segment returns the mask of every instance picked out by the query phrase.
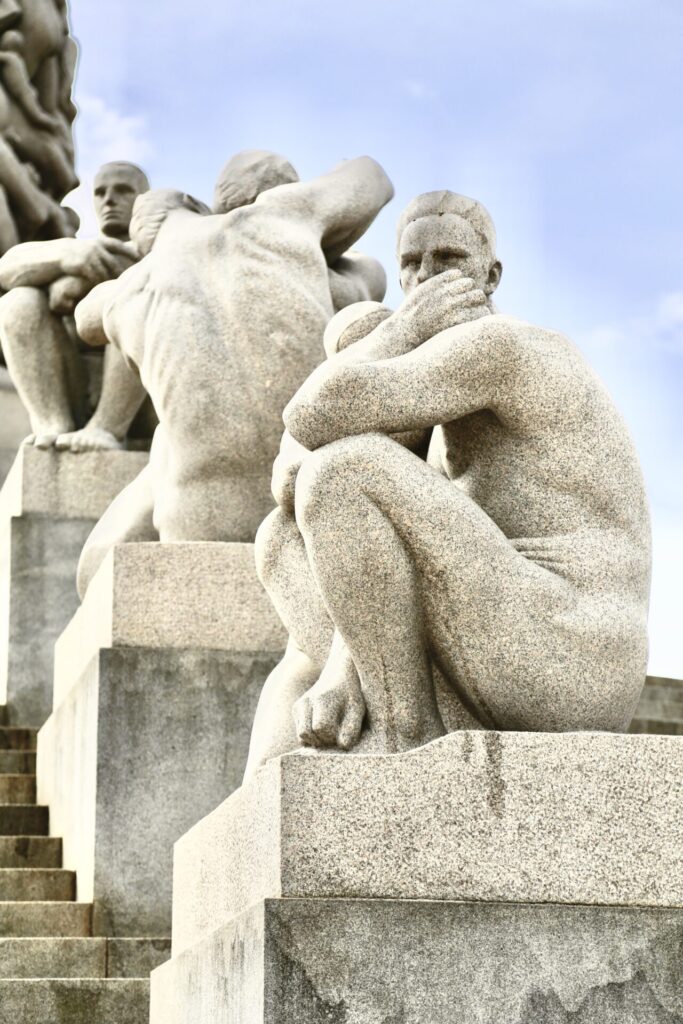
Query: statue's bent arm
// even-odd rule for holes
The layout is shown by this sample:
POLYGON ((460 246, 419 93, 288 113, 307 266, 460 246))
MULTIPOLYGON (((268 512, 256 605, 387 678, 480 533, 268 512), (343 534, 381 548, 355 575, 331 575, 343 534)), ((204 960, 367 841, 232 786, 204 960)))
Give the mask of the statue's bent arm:
POLYGON ((393 185, 381 166, 370 157, 362 156, 342 163, 330 172, 309 182, 284 186, 271 192, 266 192, 256 200, 264 205, 271 202, 284 205, 295 216, 300 216, 310 224, 317 224, 321 237, 321 245, 329 265, 333 265, 366 231, 384 205, 390 201, 394 193, 393 185))
POLYGON ((64 274, 63 263, 65 244, 74 241, 71 239, 59 239, 52 241, 27 242, 12 247, 0 260, 0 287, 6 291, 22 286, 43 287, 47 286, 64 274))
POLYGON ((513 372, 514 360, 501 357, 501 345, 506 344, 506 337, 485 318, 468 325, 443 331, 413 351, 392 359, 353 363, 340 356, 320 366, 302 387, 285 409, 284 421, 291 435, 307 448, 313 450, 344 437, 366 433, 392 434, 425 429, 455 420, 485 408, 497 410, 505 378, 513 372))

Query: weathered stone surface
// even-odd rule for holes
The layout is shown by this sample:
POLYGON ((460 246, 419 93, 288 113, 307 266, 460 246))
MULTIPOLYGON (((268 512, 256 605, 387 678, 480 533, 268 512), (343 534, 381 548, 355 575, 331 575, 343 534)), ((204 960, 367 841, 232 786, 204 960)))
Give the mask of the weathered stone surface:
POLYGON ((93 980, 59 979, 29 980, 0 980, 0 1024, 67 1024, 148 1024, 149 1004, 149 982, 145 980, 93 980))
POLYGON ((137 474, 147 462, 149 456, 144 452, 85 452, 81 454, 49 452, 22 446, 17 454, 15 462, 0 495, 0 515, 5 518, 34 514, 57 519, 84 519, 97 520, 116 496, 137 474))
POLYGON ((0 903, 0 936, 7 937, 86 937, 91 935, 92 908, 90 904, 67 902, 25 902, 7 901, 0 903))
POLYGON ((119 545, 108 556, 95 577, 83 603, 55 645, 54 705, 56 709, 92 658, 102 649, 128 647, 155 649, 172 648, 282 652, 286 641, 284 630, 255 574, 252 544, 195 543, 165 544, 146 543, 119 545))
POLYGON ((171 951, 171 938, 145 939, 106 939, 107 949, 107 976, 113 978, 136 978, 143 977, 148 980, 150 972, 170 959, 171 951))
POLYGON ((77 609, 76 569, 82 547, 93 525, 116 494, 144 466, 147 456, 137 452, 54 453, 23 447, 0 494, 0 702, 8 704, 11 721, 41 726, 51 711, 52 701, 54 643, 77 609))
POLYGON ((342 897, 578 903, 612 905, 683 906, 683 814, 683 746, 677 738, 576 734, 464 732, 452 734, 415 752, 391 756, 287 755, 264 768, 176 844, 174 871, 173 946, 175 955, 249 906, 269 897, 342 897))
POLYGON ((166 961, 170 955, 170 939, 117 939, 68 937, 64 938, 0 938, 0 978, 148 978, 151 971, 166 961))
POLYGON ((277 659, 277 654, 232 650, 130 648, 102 650, 46 723, 39 735, 38 768, 39 798, 49 803, 52 834, 63 837, 65 866, 77 871, 78 899, 95 902, 94 934, 117 936, 170 935, 173 843, 239 785, 246 760, 249 732, 260 686, 277 659))
POLYGON ((453 730, 465 728, 554 732, 627 731, 645 681, 651 552, 649 516, 642 473, 629 431, 605 389, 574 345, 558 333, 496 312, 491 297, 501 277, 492 221, 480 203, 445 190, 416 197, 401 217, 397 243, 404 300, 395 312, 368 301, 340 312, 325 331, 328 359, 309 376, 282 413, 286 431, 273 479, 278 505, 258 531, 259 572, 291 636, 287 655, 266 685, 254 730, 249 770, 300 745, 360 753, 393 753, 417 748, 453 730))
POLYGON ((0 836, 0 868, 56 868, 61 867, 62 860, 61 853, 61 839, 54 837, 22 835, 20 836, 0 836))
POLYGON ((39 836, 47 834, 49 817, 48 808, 44 806, 24 805, 10 805, 4 806, 0 805, 0 836, 39 836))
MULTIPOLYGON (((153 521, 161 541, 252 541, 259 524, 273 505, 269 476, 279 443, 283 407, 322 357, 322 334, 335 308, 329 270, 343 264, 340 274, 348 286, 341 303, 384 296, 385 279, 374 262, 347 260, 345 251, 359 239, 394 193, 391 183, 377 162, 361 156, 310 182, 292 182, 288 171, 280 187, 272 187, 271 165, 250 164, 249 185, 242 199, 248 203, 255 174, 262 194, 252 203, 215 215, 185 193, 166 189, 138 198, 131 223, 131 239, 147 257, 115 282, 99 285, 79 306, 75 314, 80 335, 96 347, 108 342, 138 369, 160 419, 150 457, 149 487, 129 490, 104 518, 89 540, 78 581, 82 594, 111 546, 140 536, 140 523, 153 521)), ((236 167, 237 189, 246 167, 236 167)))
POLYGON ((35 801, 35 777, 23 774, 5 774, 0 776, 0 804, 28 804, 35 801))
POLYGON ((0 938, 0 979, 15 978, 106 978, 107 958, 106 940, 86 938, 0 938))
POLYGON ((534 905, 492 905, 429 901, 273 899, 252 908, 155 972, 152 977, 151 1024, 331 1024, 418 1024, 658 1024, 679 1024, 683 1019, 683 976, 680 970, 680 950, 683 939, 683 910, 534 905))
POLYGON ((73 901, 75 894, 75 878, 73 872, 60 869, 34 868, 0 868, 0 900, 10 900, 16 902, 73 901))
POLYGON ((22 440, 28 434, 30 427, 28 417, 14 386, 5 367, 0 367, 0 487, 1 487, 16 457, 17 451, 22 440))

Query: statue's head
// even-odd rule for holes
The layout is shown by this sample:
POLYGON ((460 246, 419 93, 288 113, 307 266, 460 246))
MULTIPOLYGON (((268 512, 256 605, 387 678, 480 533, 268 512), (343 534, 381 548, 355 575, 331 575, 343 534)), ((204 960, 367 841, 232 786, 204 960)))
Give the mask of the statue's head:
POLYGON ((130 224, 130 237, 142 257, 151 251, 161 228, 170 214, 178 210, 185 210, 204 216, 212 213, 207 205, 187 194, 173 189, 158 189, 141 195, 136 199, 130 224))
POLYGON ((252 204, 261 193, 283 184, 299 182, 298 174, 292 166, 284 157, 272 152, 256 150, 245 150, 235 155, 223 168, 216 184, 214 196, 214 213, 224 214, 236 208, 252 204))
POLYGON ((0 37, 0 50, 7 52, 11 52, 19 54, 23 53, 25 42, 25 38, 22 32, 15 30, 9 30, 2 33, 0 37))
POLYGON ((93 194, 94 206, 100 230, 102 234, 124 240, 128 239, 133 206, 138 196, 149 191, 150 183, 145 173, 136 165, 125 162, 111 162, 102 166, 95 177, 93 194))
POLYGON ((415 198, 404 211, 398 225, 397 253, 400 267, 400 281, 404 293, 408 294, 424 281, 448 270, 457 269, 487 295, 491 295, 499 284, 503 267, 496 257, 496 237, 494 225, 486 209, 478 201, 444 190, 422 194, 415 198))

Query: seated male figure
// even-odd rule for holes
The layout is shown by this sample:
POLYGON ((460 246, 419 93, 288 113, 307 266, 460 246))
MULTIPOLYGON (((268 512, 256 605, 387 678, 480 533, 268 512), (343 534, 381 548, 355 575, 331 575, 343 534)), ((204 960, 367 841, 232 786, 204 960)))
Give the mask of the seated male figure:
POLYGON ((279 506, 264 523, 257 538, 258 571, 291 637, 287 654, 266 683, 254 725, 248 773, 272 757, 301 746, 344 750, 397 752, 417 747, 459 727, 540 731, 624 730, 633 714, 645 679, 650 561, 649 515, 640 467, 629 433, 603 386, 568 338, 495 311, 490 300, 500 277, 493 224, 482 205, 447 191, 418 196, 400 218, 398 247, 405 300, 394 314, 372 302, 341 312, 329 325, 325 344, 332 357, 311 375, 284 411, 287 430, 273 476, 279 506))

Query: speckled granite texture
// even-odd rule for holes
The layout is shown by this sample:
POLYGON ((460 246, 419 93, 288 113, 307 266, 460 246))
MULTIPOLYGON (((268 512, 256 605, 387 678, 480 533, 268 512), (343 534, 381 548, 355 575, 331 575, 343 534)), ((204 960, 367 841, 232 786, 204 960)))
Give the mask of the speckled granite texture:
POLYGON ((174 956, 258 901, 271 897, 421 899, 683 907, 683 745, 678 738, 592 734, 557 735, 466 731, 454 733, 418 751, 385 757, 326 754, 290 755, 271 763, 175 844, 173 945, 174 956))

